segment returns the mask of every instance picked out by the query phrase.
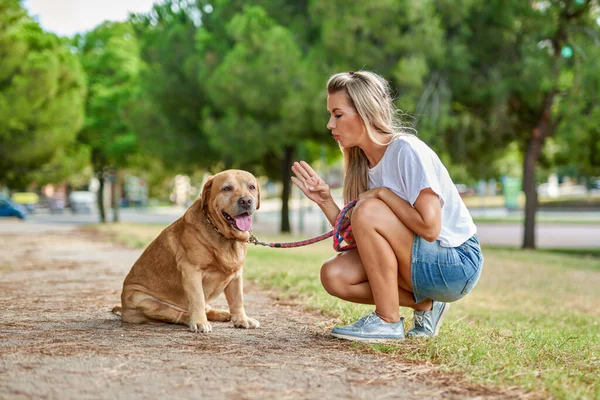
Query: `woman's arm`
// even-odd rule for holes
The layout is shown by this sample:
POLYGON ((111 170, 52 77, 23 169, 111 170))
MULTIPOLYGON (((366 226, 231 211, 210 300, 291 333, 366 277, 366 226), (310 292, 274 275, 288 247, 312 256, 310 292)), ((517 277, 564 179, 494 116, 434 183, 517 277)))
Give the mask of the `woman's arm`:
POLYGON ((340 210, 332 197, 330 200, 324 203, 317 203, 331 225, 331 226, 335 226, 337 217, 338 217, 340 210))
POLYGON ((316 203, 323 212, 332 226, 335 226, 335 222, 340 210, 330 194, 330 188, 318 174, 314 171, 310 165, 303 161, 293 163, 292 170, 296 176, 291 178, 292 182, 311 200, 316 203))
POLYGON ((401 222, 414 232, 429 242, 435 241, 439 235, 441 230, 441 204, 439 196, 432 190, 428 188, 421 190, 413 208, 409 203, 397 195, 391 189, 384 187, 380 187, 364 193, 360 198, 374 197, 378 198, 388 205, 401 222))

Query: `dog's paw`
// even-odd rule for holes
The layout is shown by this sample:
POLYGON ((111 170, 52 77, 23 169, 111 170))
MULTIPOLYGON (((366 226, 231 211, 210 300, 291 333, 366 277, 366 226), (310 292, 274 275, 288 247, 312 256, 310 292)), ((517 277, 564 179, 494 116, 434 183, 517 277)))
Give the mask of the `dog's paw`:
POLYGON ((207 333, 212 331, 212 327, 210 323, 208 322, 201 322, 197 321, 199 322, 191 322, 189 326, 191 332, 200 333, 207 333))
POLYGON ((254 329, 259 327, 260 325, 258 321, 252 318, 244 317, 232 317, 232 322, 233 320, 234 327, 238 328, 249 329, 254 329))
POLYGON ((231 320, 231 316, 230 312, 223 310, 213 309, 209 309, 206 314, 207 314, 207 318, 209 321, 226 322, 230 321, 231 320))

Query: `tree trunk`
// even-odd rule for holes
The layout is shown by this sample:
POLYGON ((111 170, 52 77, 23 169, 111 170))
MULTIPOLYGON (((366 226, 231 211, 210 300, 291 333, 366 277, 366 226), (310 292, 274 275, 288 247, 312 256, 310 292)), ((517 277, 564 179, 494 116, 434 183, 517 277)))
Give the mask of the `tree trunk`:
POLYGON ((281 168, 280 175, 283 186, 281 197, 282 201, 281 218, 281 233, 291 233, 289 214, 289 200, 291 192, 291 165, 292 167, 295 148, 292 146, 287 146, 284 150, 284 154, 281 160, 281 168))
POLYGON ((122 194, 123 171, 118 169, 114 173, 114 180, 112 194, 113 218, 113 222, 120 222, 120 202, 122 194))
POLYGON ((535 169, 543 148, 544 143, 546 138, 553 136, 556 128, 560 122, 560 117, 552 122, 552 108, 555 97, 558 91, 558 84, 562 63, 562 56, 561 52, 563 43, 567 42, 567 32, 566 23, 584 12, 584 7, 574 13, 561 13, 558 27, 552 40, 553 52, 553 60, 554 60, 551 79, 553 83, 553 88, 546 93, 537 118, 536 124, 531 133, 527 147, 527 151, 524 158, 523 169, 523 190, 526 196, 524 234, 522 248, 536 249, 535 234, 535 218, 538 205, 536 185, 536 173, 535 169))
POLYGON ((97 194, 98 208, 100 215, 100 221, 102 224, 106 223, 106 215, 104 205, 104 191, 105 183, 104 170, 102 167, 98 173, 99 185, 98 193, 97 194))
POLYGON ((526 196, 525 213, 525 222, 522 248, 536 249, 535 232, 535 219, 538 203, 537 199, 536 178, 536 167, 542 151, 544 143, 546 138, 553 135, 560 119, 552 123, 552 114, 551 110, 556 93, 556 91, 552 90, 546 94, 545 98, 540 111, 538 121, 533 129, 527 145, 527 150, 524 158, 523 171, 523 190, 526 196))
POLYGON ((535 220, 538 204, 536 184, 536 172, 535 168, 541 152, 543 144, 543 138, 536 126, 533 131, 532 135, 527 146, 527 151, 524 158, 523 171, 523 190, 526 197, 525 210, 524 233, 522 245, 523 248, 536 249, 535 230, 535 220))

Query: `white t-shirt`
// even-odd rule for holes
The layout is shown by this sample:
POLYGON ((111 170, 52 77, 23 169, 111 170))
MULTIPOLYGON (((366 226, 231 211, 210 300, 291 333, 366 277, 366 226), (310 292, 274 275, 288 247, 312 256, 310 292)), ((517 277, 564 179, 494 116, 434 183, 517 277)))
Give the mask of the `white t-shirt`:
POLYGON ((389 144, 383 157, 377 165, 369 169, 369 189, 385 186, 413 206, 421 191, 426 188, 431 188, 441 199, 441 231, 438 240, 443 247, 457 247, 476 233, 476 227, 447 170, 435 152, 416 136, 408 135, 398 137, 389 144))

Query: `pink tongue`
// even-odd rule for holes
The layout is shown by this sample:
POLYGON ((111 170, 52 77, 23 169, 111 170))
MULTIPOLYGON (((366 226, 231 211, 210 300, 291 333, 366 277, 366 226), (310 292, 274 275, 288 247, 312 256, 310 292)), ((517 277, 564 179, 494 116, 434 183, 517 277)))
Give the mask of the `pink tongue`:
POLYGON ((247 215, 242 215, 234 217, 234 218, 237 228, 241 230, 242 231, 250 231, 252 228, 252 221, 251 216, 247 215))

